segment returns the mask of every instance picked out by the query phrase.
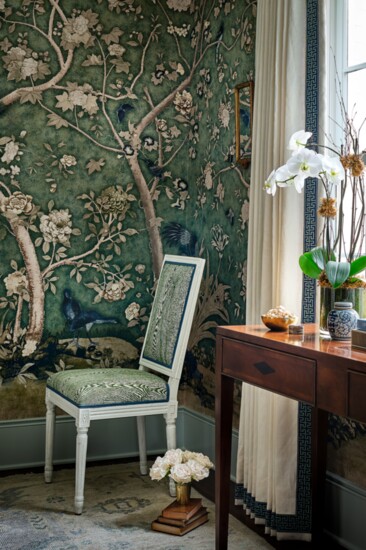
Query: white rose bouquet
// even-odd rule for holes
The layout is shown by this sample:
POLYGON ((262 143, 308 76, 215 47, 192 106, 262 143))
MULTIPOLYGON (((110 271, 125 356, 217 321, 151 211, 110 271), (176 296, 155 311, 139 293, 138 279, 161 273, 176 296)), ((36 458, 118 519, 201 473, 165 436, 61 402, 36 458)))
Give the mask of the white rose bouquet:
POLYGON ((199 481, 209 476, 209 470, 214 466, 208 457, 200 453, 188 451, 183 451, 180 449, 167 450, 163 457, 158 457, 150 469, 150 477, 154 480, 160 480, 168 476, 174 480, 178 484, 190 483, 192 481, 199 481))

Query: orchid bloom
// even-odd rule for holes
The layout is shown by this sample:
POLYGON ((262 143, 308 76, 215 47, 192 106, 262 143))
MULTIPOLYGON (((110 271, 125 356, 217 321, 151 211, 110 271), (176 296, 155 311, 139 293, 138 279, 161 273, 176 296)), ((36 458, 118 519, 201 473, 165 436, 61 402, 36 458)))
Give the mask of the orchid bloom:
POLYGON ((294 179, 294 183, 296 190, 300 193, 304 185, 304 182, 307 177, 318 177, 323 168, 322 163, 322 159, 312 150, 304 148, 290 158, 287 162, 287 166, 290 173, 295 176, 294 179))
POLYGON ((286 164, 275 170, 273 170, 265 182, 265 186, 264 187, 267 193, 274 196, 278 187, 287 187, 291 186, 294 182, 294 175, 290 173, 286 164))
POLYGON ((326 175, 330 182, 336 185, 340 183, 345 179, 345 171, 343 165, 338 157, 328 157, 322 156, 323 169, 326 175))
POLYGON ((289 143, 288 149, 292 151, 293 151, 293 155, 297 153, 304 148, 305 148, 308 140, 312 135, 312 133, 310 132, 306 132, 303 130, 302 130, 295 132, 291 137, 289 143))
POLYGON ((271 174, 268 177, 265 181, 264 186, 264 188, 269 195, 270 193, 273 197, 275 195, 277 187, 276 182, 276 170, 272 170, 271 174))
POLYGON ((294 175, 290 173, 288 169, 287 164, 285 164, 277 169, 276 172, 276 182, 278 187, 288 187, 292 185, 294 181, 294 175))

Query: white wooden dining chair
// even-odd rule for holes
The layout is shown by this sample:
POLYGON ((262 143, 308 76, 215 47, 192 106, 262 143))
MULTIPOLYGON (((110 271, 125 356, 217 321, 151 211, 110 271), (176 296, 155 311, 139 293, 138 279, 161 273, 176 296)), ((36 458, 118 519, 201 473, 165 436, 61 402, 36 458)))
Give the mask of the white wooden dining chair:
POLYGON ((46 423, 45 482, 51 482, 53 469, 53 447, 56 405, 74 418, 77 430, 76 441, 76 460, 74 509, 76 514, 81 514, 84 502, 84 487, 89 425, 92 420, 130 417, 136 415, 141 475, 147 474, 147 456, 145 434, 145 416, 150 415, 163 414, 166 422, 167 449, 176 448, 176 421, 178 405, 177 393, 204 267, 205 260, 198 258, 166 255, 161 269, 139 363, 139 369, 120 368, 76 369, 58 372, 50 376, 47 382, 46 393, 46 423))

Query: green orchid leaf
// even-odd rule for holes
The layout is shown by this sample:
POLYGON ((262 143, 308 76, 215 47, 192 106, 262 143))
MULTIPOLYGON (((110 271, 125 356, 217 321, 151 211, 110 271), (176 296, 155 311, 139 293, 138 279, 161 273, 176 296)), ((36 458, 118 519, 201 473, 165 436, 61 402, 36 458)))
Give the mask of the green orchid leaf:
POLYGON ((320 247, 316 247, 316 248, 311 249, 309 253, 312 259, 319 268, 323 271, 325 267, 327 261, 326 252, 324 248, 320 247))
POLYGON ((310 251, 300 256, 299 260, 299 264, 301 269, 305 275, 309 276, 309 277, 317 279, 322 271, 314 260, 310 251))
POLYGON ((350 270, 350 276, 355 275, 366 269, 366 256, 362 256, 352 262, 351 261, 350 270))
POLYGON ((339 287, 342 283, 346 281, 349 276, 350 272, 350 264, 347 262, 341 262, 329 261, 326 265, 326 269, 325 269, 327 277, 331 285, 335 288, 339 287))

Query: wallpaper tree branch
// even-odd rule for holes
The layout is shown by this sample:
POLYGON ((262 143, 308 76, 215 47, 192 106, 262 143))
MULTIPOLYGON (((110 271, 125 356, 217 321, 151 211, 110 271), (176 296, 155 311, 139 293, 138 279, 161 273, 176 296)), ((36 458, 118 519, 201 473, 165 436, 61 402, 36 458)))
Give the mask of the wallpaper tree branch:
POLYGON ((220 322, 244 321, 246 262, 246 232, 249 192, 248 172, 234 164, 234 85, 253 77, 254 57, 255 1, 161 0, 77 0, 0 0, 1 125, 0 148, 0 234, 1 266, 0 379, 4 396, 1 418, 34 415, 42 410, 35 404, 42 392, 35 389, 54 370, 87 366, 120 366, 122 360, 135 361, 143 337, 154 287, 165 252, 204 256, 208 261, 185 371, 185 381, 193 390, 203 407, 213 408, 213 394, 203 374, 213 370, 214 327, 220 322), (19 410, 19 395, 34 399, 28 412, 19 410))

